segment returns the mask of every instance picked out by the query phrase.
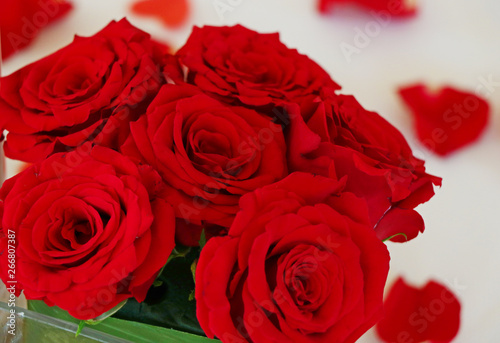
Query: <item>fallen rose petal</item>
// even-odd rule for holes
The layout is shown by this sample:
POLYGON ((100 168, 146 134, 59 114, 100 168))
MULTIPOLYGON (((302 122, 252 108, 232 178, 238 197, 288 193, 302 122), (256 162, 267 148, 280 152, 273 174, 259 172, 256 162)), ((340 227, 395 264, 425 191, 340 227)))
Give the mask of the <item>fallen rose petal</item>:
POLYGON ((38 35, 39 31, 52 22, 66 14, 72 7, 70 3, 58 0, 3 0, 0 4, 0 19, 1 45, 1 54, 4 60, 17 51, 29 45, 34 38, 38 35))
POLYGON ((427 341, 443 343, 449 342, 457 335, 460 324, 460 303, 454 294, 444 286, 434 281, 430 281, 422 288, 413 288, 406 283, 403 278, 399 278, 392 288, 384 303, 385 317, 378 323, 376 328, 379 336, 386 342, 422 342, 427 341))
POLYGON ((338 5, 351 4, 357 5, 366 9, 378 11, 380 15, 385 15, 384 18, 399 17, 407 17, 416 14, 417 8, 416 0, 319 0, 319 8, 320 12, 327 12, 338 5))
POLYGON ((490 110, 489 105, 486 101, 471 93, 457 90, 451 87, 445 87, 435 93, 431 92, 427 87, 420 84, 399 89, 399 94, 410 109, 414 117, 418 138, 426 147, 440 155, 444 156, 477 140, 484 130, 487 124, 490 110))
POLYGON ((189 5, 188 0, 142 0, 132 3, 132 10, 135 14, 139 15, 156 17, 162 21, 165 26, 174 28, 182 25, 186 22, 189 12, 189 5))

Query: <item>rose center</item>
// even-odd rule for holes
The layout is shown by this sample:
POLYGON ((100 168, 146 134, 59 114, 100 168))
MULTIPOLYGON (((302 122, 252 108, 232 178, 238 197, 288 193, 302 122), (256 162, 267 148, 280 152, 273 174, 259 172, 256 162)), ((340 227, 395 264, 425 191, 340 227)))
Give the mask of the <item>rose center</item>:
POLYGON ((278 267, 282 272, 282 283, 290 297, 289 301, 294 303, 299 310, 304 313, 312 313, 322 306, 330 293, 332 271, 335 275, 334 271, 323 264, 331 260, 329 253, 322 251, 315 246, 301 245, 293 249, 287 254, 282 256, 278 264, 282 266, 278 267))
POLYGON ((214 154, 222 156, 227 158, 231 158, 232 153, 230 143, 228 139, 223 135, 219 133, 214 133, 203 130, 201 130, 194 135, 194 141, 193 143, 194 153, 205 154, 214 154))
POLYGON ((88 242, 92 236, 92 232, 88 225, 82 223, 80 224, 75 225, 74 230, 74 238, 77 243, 82 245, 88 242))
POLYGON ((93 95, 101 86, 99 75, 97 75, 96 70, 99 66, 86 59, 78 59, 61 70, 56 74, 49 77, 45 83, 49 92, 53 98, 63 97, 68 102, 80 101, 83 98, 87 98, 93 95))
POLYGON ((297 266, 291 271, 292 276, 286 280, 287 282, 287 287, 295 300, 296 304, 300 307, 306 306, 311 304, 315 300, 311 299, 314 297, 314 288, 311 281, 311 274, 315 272, 318 267, 314 262, 303 262, 297 266))
POLYGON ((237 177, 242 168, 249 160, 252 156, 241 153, 241 134, 228 119, 216 116, 210 113, 207 113, 199 116, 197 121, 189 127, 184 144, 190 160, 193 162, 193 166, 202 172, 217 177, 226 177, 228 178, 237 177))
POLYGON ((70 244, 71 248, 75 249, 82 245, 86 244, 92 237, 94 233, 89 223, 84 221, 77 222, 71 222, 66 224, 61 231, 62 237, 70 244))

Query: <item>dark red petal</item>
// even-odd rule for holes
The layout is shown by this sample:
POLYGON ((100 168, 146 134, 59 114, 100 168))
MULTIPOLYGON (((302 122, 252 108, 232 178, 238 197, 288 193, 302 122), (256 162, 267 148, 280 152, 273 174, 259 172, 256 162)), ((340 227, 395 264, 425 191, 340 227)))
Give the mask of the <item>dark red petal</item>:
POLYGON ((380 337, 386 342, 400 342, 405 341, 419 342, 430 341, 443 343, 451 341, 458 332, 460 324, 460 303, 454 294, 444 286, 434 281, 428 282, 425 287, 419 289, 408 286, 401 277, 395 283, 385 301, 385 317, 377 324, 377 331, 380 337))
POLYGON ((399 89, 399 94, 411 110, 415 120, 417 134, 419 139, 426 147, 440 155, 446 155, 477 140, 483 132, 488 122, 490 109, 489 104, 484 100, 473 94, 455 89, 451 87, 445 87, 433 94, 425 85, 418 84, 399 89))
MULTIPOLYGON (((151 243, 149 247, 144 247, 148 252, 144 261, 138 269, 134 273, 134 277, 129 287, 133 295, 140 301, 144 299, 151 285, 150 281, 152 282, 160 269, 166 264, 169 256, 174 247, 175 221, 172 207, 161 199, 156 199, 151 205, 155 218, 150 230, 151 238, 151 243)), ((139 246, 142 237, 135 242, 137 250, 141 250, 139 246)))
POLYGON ((199 246, 199 243, 203 229, 203 226, 190 223, 186 219, 182 218, 177 218, 176 223, 175 238, 176 242, 186 246, 194 247, 199 246))

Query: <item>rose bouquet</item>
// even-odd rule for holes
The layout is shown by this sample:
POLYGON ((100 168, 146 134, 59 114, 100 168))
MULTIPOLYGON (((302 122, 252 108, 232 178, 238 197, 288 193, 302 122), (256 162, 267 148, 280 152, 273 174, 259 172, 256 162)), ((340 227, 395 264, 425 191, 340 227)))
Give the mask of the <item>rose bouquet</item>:
POLYGON ((441 179, 427 174, 423 162, 415 157, 402 135, 378 114, 365 110, 352 96, 339 94, 340 86, 315 62, 280 42, 278 34, 261 34, 240 26, 195 28, 185 45, 175 54, 124 20, 112 23, 92 37, 76 37, 72 44, 0 80, 0 129, 6 131, 5 156, 33 164, 4 183, 0 191, 0 276, 4 282, 15 281, 17 295, 23 290, 33 310, 96 325, 94 328, 136 341, 163 340, 202 342, 205 336, 228 342, 353 342, 383 317, 382 297, 389 267, 389 255, 384 241, 409 241, 425 230, 423 220, 413 208, 430 199, 441 179))

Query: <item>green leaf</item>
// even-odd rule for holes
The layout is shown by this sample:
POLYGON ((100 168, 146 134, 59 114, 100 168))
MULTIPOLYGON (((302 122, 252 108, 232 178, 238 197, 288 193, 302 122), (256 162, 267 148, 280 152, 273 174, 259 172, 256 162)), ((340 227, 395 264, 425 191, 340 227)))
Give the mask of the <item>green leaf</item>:
POLYGON ((55 306, 50 307, 42 301, 36 300, 28 300, 28 309, 32 311, 46 315, 51 317, 56 318, 79 325, 81 321, 73 317, 67 312, 55 306))
POLYGON ((78 328, 76 333, 75 334, 76 339, 81 333, 83 329, 85 326, 85 321, 80 321, 79 325, 78 323, 78 328))
POLYGON ((110 310, 104 313, 93 319, 87 320, 85 322, 90 325, 96 325, 98 324, 107 318, 110 317, 120 310, 126 303, 129 299, 126 299, 110 310))
POLYGON ((393 235, 381 241, 384 242, 385 244, 385 242, 394 238, 398 236, 404 236, 407 242, 408 240, 408 238, 406 234, 402 233, 398 233, 398 234, 393 235))
POLYGON ((199 242, 200 249, 204 249, 202 248, 206 245, 207 239, 206 241, 206 236, 205 229, 203 229, 201 233, 200 239, 199 242))
POLYGON ((137 343, 156 343, 160 342, 183 343, 215 343, 220 341, 179 331, 149 325, 140 323, 127 321, 114 318, 110 318, 93 328, 95 329, 137 343))
POLYGON ((152 286, 155 287, 160 287, 163 283, 163 282, 159 280, 156 280, 154 281, 152 286))
MULTIPOLYGON (((157 279, 156 287, 151 287, 144 302, 139 304, 135 299, 129 299, 123 307, 111 317, 107 318, 93 326, 93 329, 113 335, 117 337, 140 343, 172 342, 185 343, 197 343, 220 342, 206 338, 196 318, 196 303, 193 298, 190 302, 190 296, 194 288, 194 282, 191 271, 191 265, 199 256, 200 249, 191 249, 181 258, 171 259, 157 279)), ((28 301, 29 309, 47 315, 74 323, 79 325, 80 321, 70 316, 67 312, 56 307, 50 307, 41 301, 28 301)))
POLYGON ((195 283, 196 281, 196 268, 198 263, 198 259, 195 259, 192 263, 190 268, 191 270, 192 277, 195 283))
MULTIPOLYGON (((128 340, 137 343, 156 343, 160 342, 165 343, 216 343, 220 341, 179 331, 154 326, 140 323, 123 320, 110 317, 92 327, 92 329, 109 334, 113 336, 128 340)), ((81 322, 72 317, 65 311, 57 307, 49 307, 43 302, 30 300, 28 303, 28 309, 43 314, 77 324, 81 322)))
MULTIPOLYGON (((171 260, 181 257, 186 257, 189 253, 191 250, 191 248, 189 247, 183 246, 178 244, 175 247, 172 251, 167 261, 167 265, 171 260)), ((161 271, 163 271, 164 267, 163 268, 161 271)))
MULTIPOLYGON (((167 264, 171 262, 173 260, 177 258, 181 258, 186 256, 191 250, 191 247, 183 246, 179 244, 177 244, 172 251, 169 256, 166 263, 160 270, 157 276, 161 275, 167 264)), ((161 286, 162 282, 158 277, 153 283, 153 287, 157 287, 161 286)))
POLYGON ((205 335, 199 324, 196 315, 196 301, 189 301, 190 294, 195 287, 190 267, 193 262, 199 255, 199 249, 193 249, 183 258, 175 258, 168 263, 157 279, 163 283, 160 287, 151 287, 144 302, 139 303, 134 299, 130 299, 124 307, 113 316, 118 318, 187 332, 198 335, 205 335))

